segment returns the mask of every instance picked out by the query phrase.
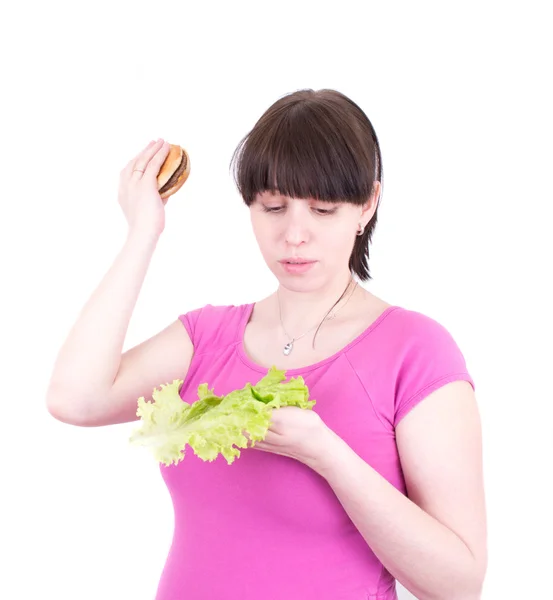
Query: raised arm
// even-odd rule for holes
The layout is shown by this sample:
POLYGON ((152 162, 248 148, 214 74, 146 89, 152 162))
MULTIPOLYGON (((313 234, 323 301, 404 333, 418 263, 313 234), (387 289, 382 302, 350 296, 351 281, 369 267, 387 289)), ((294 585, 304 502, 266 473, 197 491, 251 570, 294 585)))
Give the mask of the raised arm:
POLYGON ((139 395, 150 396, 154 387, 169 380, 184 377, 193 351, 189 336, 180 322, 173 323, 155 336, 123 354, 122 350, 130 321, 154 251, 165 224, 165 205, 158 192, 156 177, 168 153, 169 144, 159 141, 150 144, 126 165, 120 176, 119 201, 129 225, 128 234, 123 247, 106 274, 83 308, 61 348, 56 359, 46 395, 47 410, 60 421, 77 425, 92 426, 112 424, 136 419, 136 402, 139 395))

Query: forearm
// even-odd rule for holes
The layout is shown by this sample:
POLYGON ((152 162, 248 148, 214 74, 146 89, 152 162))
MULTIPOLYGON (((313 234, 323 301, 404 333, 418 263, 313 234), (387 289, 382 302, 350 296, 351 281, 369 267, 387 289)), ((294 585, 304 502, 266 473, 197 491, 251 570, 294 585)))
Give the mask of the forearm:
POLYGON ((60 409, 60 403, 86 403, 88 397, 94 397, 110 388, 118 372, 123 346, 130 320, 140 292, 150 262, 157 243, 157 236, 145 233, 133 232, 128 235, 123 247, 108 271, 81 311, 58 354, 51 377, 47 395, 47 403, 50 409, 60 409))
POLYGON ((327 480, 350 518, 374 553, 393 576, 420 600, 475 600, 479 598, 482 581, 482 571, 470 550, 456 534, 424 511, 399 491, 354 452, 344 441, 329 430, 329 437, 324 458, 309 465, 327 480))

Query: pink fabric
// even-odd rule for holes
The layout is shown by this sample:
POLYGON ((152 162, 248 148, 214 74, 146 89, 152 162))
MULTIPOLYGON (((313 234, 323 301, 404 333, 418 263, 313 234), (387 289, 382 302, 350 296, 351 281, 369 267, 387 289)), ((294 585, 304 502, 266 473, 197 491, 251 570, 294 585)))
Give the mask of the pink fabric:
MULTIPOLYGON (((297 460, 251 449, 242 450, 242 456, 229 466, 222 457, 211 463, 202 462, 189 449, 179 465, 159 466, 174 504, 174 535, 155 600, 396 600, 395 582, 356 529, 326 481, 297 460)), ((461 351, 448 331, 435 320, 416 312, 394 306, 387 309, 370 327, 334 356, 310 366, 287 371, 288 376, 302 375, 316 403, 314 409, 329 427, 342 437, 357 453, 401 492, 406 493, 395 438, 395 426, 414 406, 439 387, 456 380, 466 380, 474 387, 461 351)), ((254 304, 235 306, 205 306, 179 317, 194 343, 195 354, 181 389, 181 397, 189 403, 195 400, 198 385, 205 382, 220 396, 259 380, 268 370, 248 358, 242 344, 244 330, 254 304)))

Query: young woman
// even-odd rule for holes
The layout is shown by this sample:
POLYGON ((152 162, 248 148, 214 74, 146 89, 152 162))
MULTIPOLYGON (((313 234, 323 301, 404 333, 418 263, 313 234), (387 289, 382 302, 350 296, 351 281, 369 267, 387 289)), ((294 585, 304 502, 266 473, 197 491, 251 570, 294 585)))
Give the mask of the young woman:
POLYGON ((266 440, 244 451, 230 468, 222 457, 207 464, 190 452, 180 464, 160 469, 174 502, 175 533, 158 588, 157 600, 292 600, 394 600, 397 579, 419 599, 469 600, 479 598, 486 569, 486 523, 481 454, 481 431, 473 383, 462 354, 449 332, 431 317, 385 302, 358 284, 369 280, 368 249, 377 219, 383 165, 377 136, 367 116, 354 102, 334 90, 302 90, 283 97, 270 107, 240 144, 233 158, 237 186, 250 211, 253 229, 263 258, 280 283, 274 293, 252 304, 217 306, 209 304, 182 315, 158 334, 122 354, 127 328, 154 249, 165 225, 164 205, 156 189, 155 177, 168 152, 168 144, 158 139, 133 158, 121 173, 119 200, 129 224, 127 242, 79 317, 58 355, 47 396, 48 411, 58 420, 80 426, 102 426, 136 420, 137 397, 148 397, 159 384, 184 378, 180 394, 185 401, 195 401, 198 384, 206 382, 220 395, 260 379, 273 364, 290 376, 302 375, 316 404, 312 412, 290 407, 275 411, 266 440))

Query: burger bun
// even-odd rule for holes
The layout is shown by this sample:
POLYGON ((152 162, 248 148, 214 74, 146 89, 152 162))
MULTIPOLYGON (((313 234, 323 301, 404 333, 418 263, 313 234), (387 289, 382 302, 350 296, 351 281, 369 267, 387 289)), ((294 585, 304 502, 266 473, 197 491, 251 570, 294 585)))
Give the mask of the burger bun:
POLYGON ((179 145, 170 144, 169 152, 157 175, 157 179, 158 191, 163 201, 178 191, 183 185, 189 176, 190 170, 190 159, 188 153, 179 145))

